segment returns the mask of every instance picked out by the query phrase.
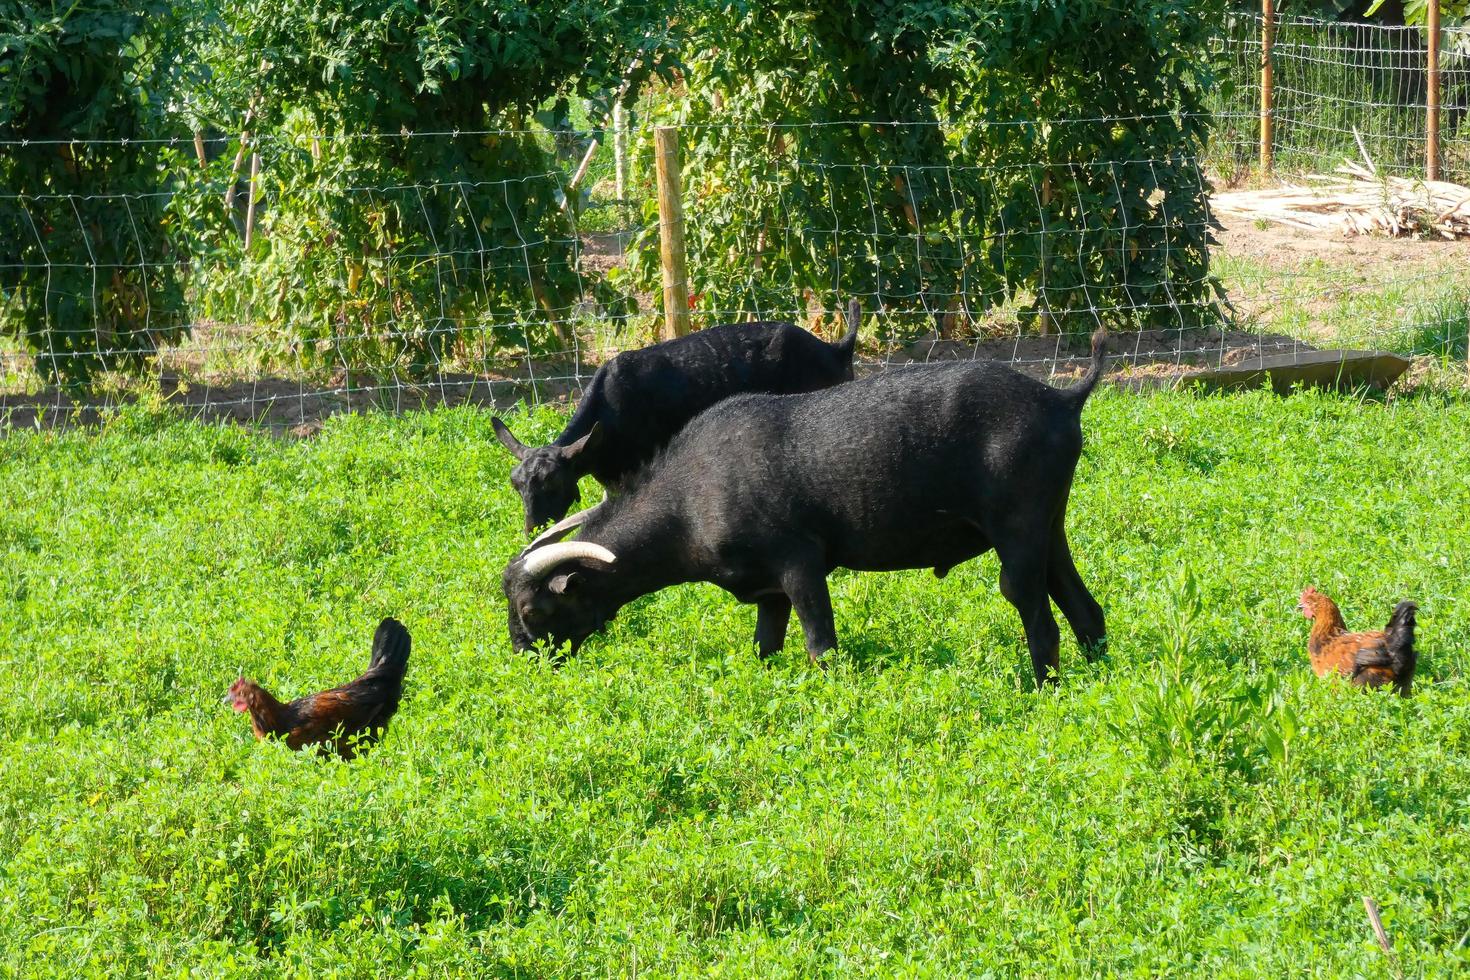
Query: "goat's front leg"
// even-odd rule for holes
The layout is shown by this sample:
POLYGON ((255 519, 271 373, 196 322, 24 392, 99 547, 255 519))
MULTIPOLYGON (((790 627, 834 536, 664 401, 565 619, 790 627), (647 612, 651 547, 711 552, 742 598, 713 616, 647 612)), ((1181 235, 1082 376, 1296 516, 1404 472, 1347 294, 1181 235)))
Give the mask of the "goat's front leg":
POLYGON ((813 663, 825 667, 824 653, 837 647, 834 618, 824 571, 813 568, 796 568, 782 576, 782 586, 796 613, 804 631, 806 650, 813 663))
POLYGON ((793 604, 785 594, 778 593, 773 595, 764 596, 756 600, 757 616, 755 639, 758 655, 764 660, 784 648, 785 637, 793 604))

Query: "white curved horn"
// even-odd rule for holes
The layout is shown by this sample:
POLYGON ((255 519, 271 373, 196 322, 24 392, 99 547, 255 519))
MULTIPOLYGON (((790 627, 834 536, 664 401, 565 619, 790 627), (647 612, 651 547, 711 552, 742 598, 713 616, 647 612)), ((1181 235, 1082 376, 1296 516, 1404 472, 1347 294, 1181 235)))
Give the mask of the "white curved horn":
POLYGON ((583 523, 599 510, 605 502, 605 497, 603 501, 594 506, 567 516, 542 532, 523 549, 518 557, 523 557, 530 552, 544 545, 558 541, 583 523))
POLYGON ((569 560, 580 558, 590 558, 609 564, 615 563, 616 557, 611 551, 597 544, 581 541, 551 543, 535 551, 524 560, 524 573, 533 580, 543 579, 557 566, 569 560))

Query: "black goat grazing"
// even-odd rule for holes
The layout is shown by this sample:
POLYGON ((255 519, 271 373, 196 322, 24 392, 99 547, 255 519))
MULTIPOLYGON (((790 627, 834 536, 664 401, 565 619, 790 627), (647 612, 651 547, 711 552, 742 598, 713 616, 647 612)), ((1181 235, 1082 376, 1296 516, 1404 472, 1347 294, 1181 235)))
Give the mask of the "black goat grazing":
POLYGON ((1001 591, 1020 613, 1038 685, 1057 679, 1059 636, 1048 598, 1055 600, 1090 660, 1104 644, 1104 615, 1077 573, 1065 536, 1065 510, 1082 443, 1080 412, 1104 368, 1103 333, 1093 337, 1091 368, 1078 385, 1058 390, 1004 367, 976 362, 896 368, 848 385, 804 395, 745 395, 727 400, 699 416, 619 495, 559 522, 508 564, 503 575, 511 643, 520 651, 543 639, 577 648, 629 601, 673 584, 707 581, 758 607, 755 641, 762 657, 781 649, 793 606, 802 624, 808 654, 817 663, 837 642, 825 576, 837 566, 874 572, 931 566, 940 578, 957 564, 995 547, 1001 562, 1001 591), (579 526, 578 540, 558 541, 579 526))
POLYGON ((619 353, 596 371, 566 429, 549 446, 525 447, 499 418, 491 420, 500 441, 520 462, 511 472, 511 482, 523 498, 527 534, 546 521, 560 519, 579 498, 578 480, 588 473, 612 493, 620 490, 622 481, 644 464, 696 415, 727 397, 744 392, 798 393, 814 391, 851 380, 853 356, 860 318, 858 302, 850 302, 847 334, 833 345, 788 322, 761 322, 720 325, 650 347, 619 353))

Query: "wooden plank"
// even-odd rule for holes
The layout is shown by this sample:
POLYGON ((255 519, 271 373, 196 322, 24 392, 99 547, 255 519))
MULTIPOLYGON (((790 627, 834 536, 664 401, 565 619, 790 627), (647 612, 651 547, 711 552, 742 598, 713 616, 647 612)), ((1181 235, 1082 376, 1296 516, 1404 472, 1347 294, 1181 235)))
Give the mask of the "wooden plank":
POLYGON ((1296 384, 1344 391, 1367 385, 1385 389, 1409 368, 1411 361, 1397 354, 1381 351, 1327 350, 1323 351, 1303 351, 1248 360, 1234 365, 1203 369, 1185 374, 1178 382, 1182 386, 1198 383, 1211 390, 1230 390, 1271 386, 1278 394, 1288 394, 1296 384))

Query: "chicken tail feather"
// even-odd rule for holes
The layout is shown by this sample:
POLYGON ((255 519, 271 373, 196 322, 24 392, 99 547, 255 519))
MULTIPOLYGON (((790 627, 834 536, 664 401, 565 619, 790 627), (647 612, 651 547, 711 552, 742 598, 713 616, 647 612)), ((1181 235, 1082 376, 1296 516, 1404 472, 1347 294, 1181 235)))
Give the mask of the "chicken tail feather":
POLYGON ((1395 687, 1399 694, 1406 696, 1410 694, 1417 665, 1417 653, 1414 647, 1417 605, 1412 601, 1404 600, 1396 606, 1384 631, 1384 643, 1376 649, 1360 651, 1354 661, 1354 674, 1370 668, 1386 668, 1393 674, 1395 687))

